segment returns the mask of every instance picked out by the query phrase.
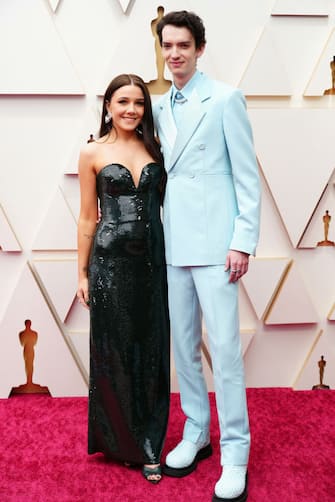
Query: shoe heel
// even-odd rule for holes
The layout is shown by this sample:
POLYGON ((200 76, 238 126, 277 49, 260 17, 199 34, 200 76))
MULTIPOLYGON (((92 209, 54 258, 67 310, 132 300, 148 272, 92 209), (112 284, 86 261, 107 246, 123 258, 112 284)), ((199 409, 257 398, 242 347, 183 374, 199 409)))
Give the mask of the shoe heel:
POLYGON ((207 458, 212 455, 213 451, 211 444, 208 444, 208 445, 200 450, 199 451, 197 455, 197 459, 200 460, 206 459, 207 458))

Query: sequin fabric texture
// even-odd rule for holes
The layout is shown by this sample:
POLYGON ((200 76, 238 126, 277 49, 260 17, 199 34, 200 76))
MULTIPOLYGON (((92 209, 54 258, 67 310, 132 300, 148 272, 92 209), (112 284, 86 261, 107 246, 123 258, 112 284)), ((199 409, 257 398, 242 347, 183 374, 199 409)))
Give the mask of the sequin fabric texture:
POLYGON ((97 191, 100 202, 101 216, 92 248, 89 267, 90 326, 90 364, 88 453, 102 452, 109 458, 140 464, 159 462, 166 432, 169 408, 169 359, 170 355, 166 273, 163 234, 160 216, 160 187, 163 175, 163 168, 155 163, 144 165, 137 188, 129 170, 120 164, 112 164, 103 168, 97 175, 97 191))

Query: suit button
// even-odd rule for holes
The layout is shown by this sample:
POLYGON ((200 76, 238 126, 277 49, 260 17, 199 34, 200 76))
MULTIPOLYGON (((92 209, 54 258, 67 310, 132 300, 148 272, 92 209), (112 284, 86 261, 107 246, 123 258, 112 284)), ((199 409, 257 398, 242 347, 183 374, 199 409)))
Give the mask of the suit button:
POLYGON ((200 144, 199 147, 200 150, 202 150, 206 149, 206 145, 204 144, 200 144))
POLYGON ((194 173, 190 173, 189 176, 191 178, 195 178, 195 174, 194 173))

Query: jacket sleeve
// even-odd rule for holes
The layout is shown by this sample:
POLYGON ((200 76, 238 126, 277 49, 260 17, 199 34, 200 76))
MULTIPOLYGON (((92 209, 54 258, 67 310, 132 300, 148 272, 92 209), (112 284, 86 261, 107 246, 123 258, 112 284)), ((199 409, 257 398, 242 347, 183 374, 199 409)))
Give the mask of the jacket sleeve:
POLYGON ((260 183, 257 159, 254 148, 252 131, 246 108, 246 103, 243 95, 240 90, 234 89, 227 97, 223 109, 223 129, 231 164, 234 184, 238 207, 238 214, 235 220, 233 236, 229 248, 255 255, 259 234, 261 196, 260 191, 260 183))

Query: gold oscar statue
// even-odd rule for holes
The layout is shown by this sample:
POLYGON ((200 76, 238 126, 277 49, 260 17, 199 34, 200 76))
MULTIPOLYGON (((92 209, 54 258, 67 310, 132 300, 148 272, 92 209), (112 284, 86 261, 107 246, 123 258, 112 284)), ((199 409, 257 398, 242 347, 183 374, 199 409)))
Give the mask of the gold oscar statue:
POLYGON ((331 215, 330 215, 328 210, 326 210, 324 215, 323 216, 324 236, 324 240, 317 243, 317 246, 334 246, 335 244, 333 241, 328 240, 328 236, 330 223, 331 219, 331 215))
POLYGON ((323 384, 324 372, 326 364, 326 362, 323 355, 321 355, 321 359, 318 361, 319 373, 320 383, 312 387, 312 390, 321 390, 328 389, 331 388, 327 385, 323 384))
POLYGON ((332 82, 332 86, 331 88, 324 91, 324 95, 335 95, 335 56, 333 56, 333 60, 330 61, 331 74, 332 82))
POLYGON ((19 394, 32 393, 36 393, 49 394, 49 391, 47 387, 43 386, 33 383, 33 370, 34 366, 35 350, 34 348, 37 342, 38 336, 37 332, 31 329, 31 320, 25 320, 25 329, 19 333, 19 338, 20 342, 23 347, 23 355, 25 366, 26 377, 27 379, 26 383, 12 389, 11 395, 19 394))
POLYGON ((168 91, 171 85, 171 81, 164 79, 164 69, 165 63, 163 58, 161 54, 161 49, 158 36, 156 32, 156 27, 158 23, 164 14, 164 8, 160 5, 157 9, 157 18, 153 19, 151 23, 151 28, 155 41, 156 66, 157 70, 157 80, 152 80, 146 83, 148 89, 151 94, 163 94, 168 91))

